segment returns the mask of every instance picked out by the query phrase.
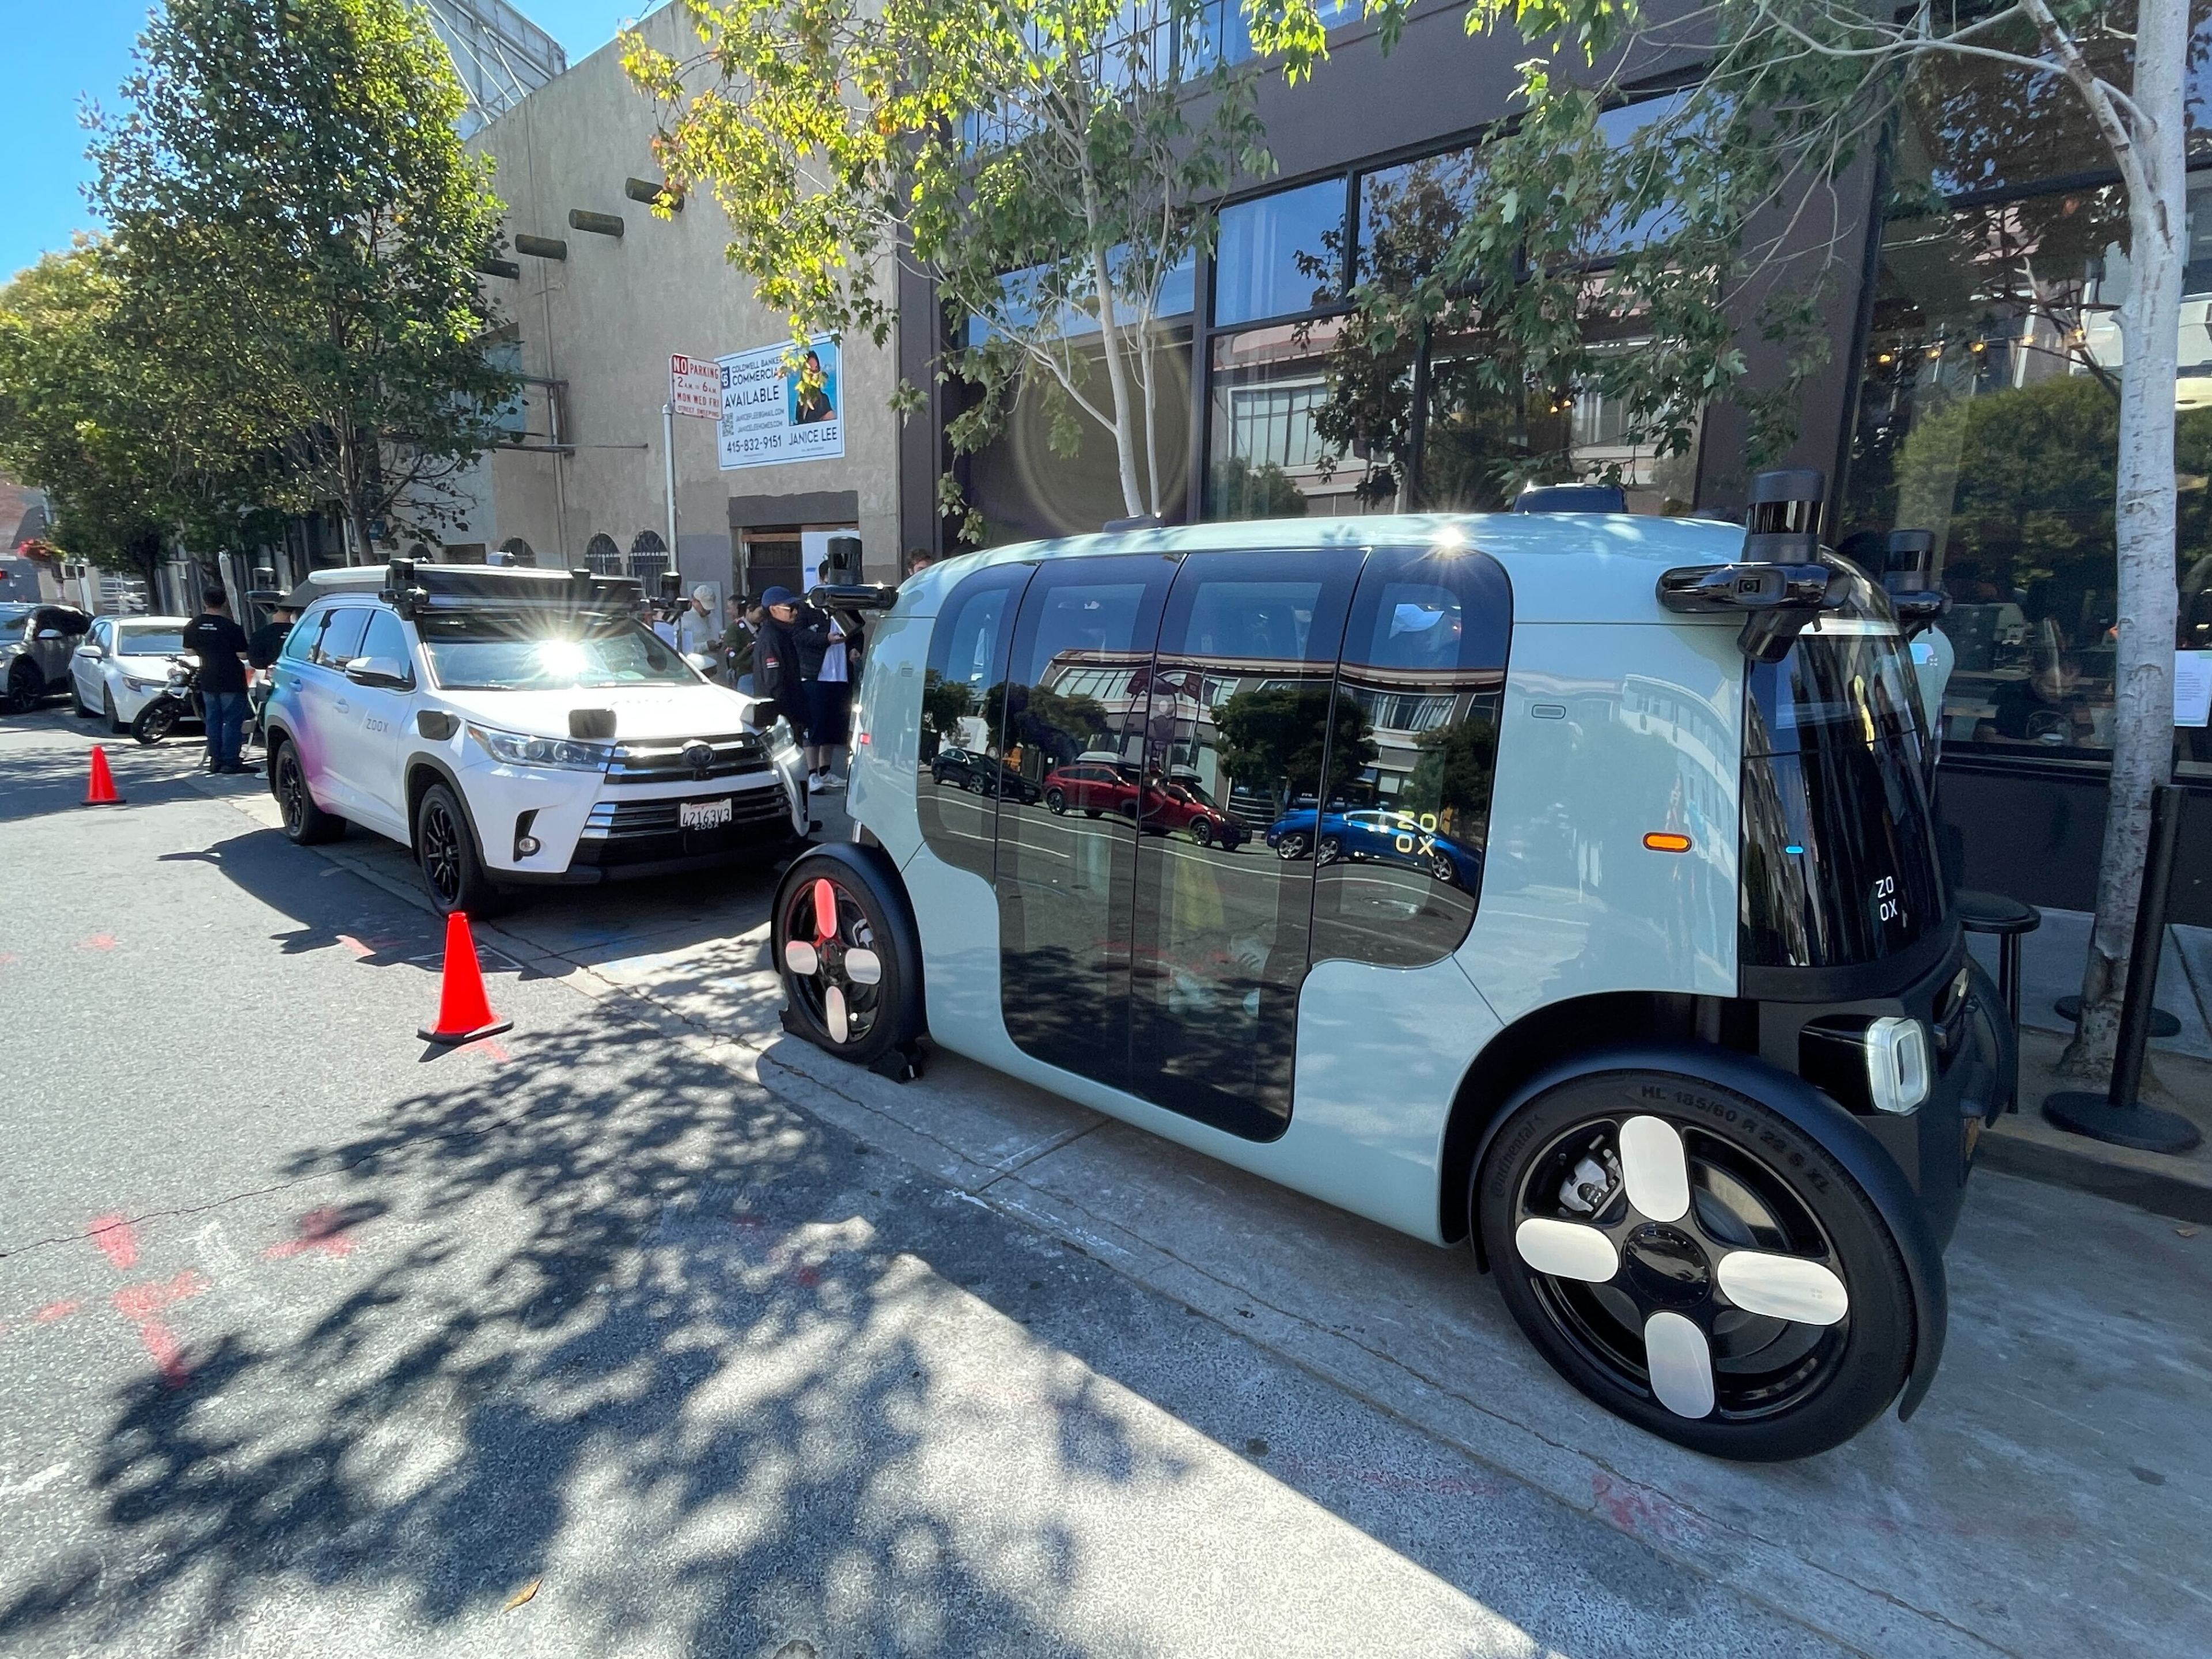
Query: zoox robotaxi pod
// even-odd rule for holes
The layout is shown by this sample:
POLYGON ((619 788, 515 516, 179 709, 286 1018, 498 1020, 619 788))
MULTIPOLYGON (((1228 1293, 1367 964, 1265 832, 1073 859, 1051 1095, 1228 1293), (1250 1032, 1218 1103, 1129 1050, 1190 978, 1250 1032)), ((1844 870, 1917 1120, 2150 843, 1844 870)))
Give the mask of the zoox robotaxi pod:
POLYGON ((875 609, 850 791, 857 840, 809 851, 780 882, 772 938, 790 1029, 837 1055, 911 1076, 927 1040, 1435 1244, 1470 1244, 1528 1338, 1564 1376, 1606 1408, 1681 1444, 1735 1459, 1796 1458, 1839 1444, 1891 1405, 1909 1417, 1936 1371, 1947 1323, 1943 1261, 1978 1131, 2011 1088, 2013 1039, 1947 905, 1933 851, 1921 720, 1893 607, 1876 580, 1815 544, 1819 475, 1764 475, 1745 527, 1591 513, 1250 522, 1113 534, 994 550, 948 562, 896 590, 832 590, 830 603, 875 609), (945 748, 993 759, 1031 787, 972 793, 932 763, 945 748), (1089 768, 1100 781, 1088 793, 1042 786, 1089 768))

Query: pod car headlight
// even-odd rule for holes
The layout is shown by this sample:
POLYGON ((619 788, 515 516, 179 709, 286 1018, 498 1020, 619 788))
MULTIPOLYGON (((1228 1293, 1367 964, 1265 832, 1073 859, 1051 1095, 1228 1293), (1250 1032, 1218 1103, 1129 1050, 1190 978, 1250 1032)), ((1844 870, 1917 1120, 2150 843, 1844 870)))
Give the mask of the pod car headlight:
POLYGON ((471 722, 465 729, 492 758, 504 764, 518 767, 604 772, 611 758, 611 746, 574 740, 525 735, 483 726, 471 722))
POLYGON ((1891 1015, 1872 1020, 1864 1033, 1863 1042, 1869 1096, 1876 1110, 1894 1115, 1915 1111, 1929 1095, 1930 1079, 1929 1050, 1926 1030, 1917 1019, 1891 1015))

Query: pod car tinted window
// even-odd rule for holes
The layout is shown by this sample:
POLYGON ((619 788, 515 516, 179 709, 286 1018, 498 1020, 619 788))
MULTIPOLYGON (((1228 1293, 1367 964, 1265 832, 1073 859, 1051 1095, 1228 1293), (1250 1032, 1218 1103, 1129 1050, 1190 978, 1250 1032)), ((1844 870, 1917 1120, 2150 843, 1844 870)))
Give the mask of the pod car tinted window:
POLYGON ((1317 789, 1330 741, 1331 690, 1363 550, 1336 548, 1291 553, 1229 551, 1190 554, 1172 586, 1146 693, 1142 762, 1127 784, 1138 824, 1131 1028, 1132 1088, 1160 1104, 1254 1139, 1279 1135, 1290 1120, 1297 994, 1308 968, 1314 865, 1272 856, 1264 835, 1297 799, 1317 789))
MULTIPOLYGON (((1017 565, 986 569, 967 578, 949 595, 932 630, 923 691, 917 801, 919 824, 931 851, 948 864, 990 878, 1000 788, 992 788, 1014 614, 1034 567, 1017 565)), ((1001 788, 1019 789, 1006 773, 997 772, 1001 788)))
POLYGON ((1511 617, 1509 583, 1496 562, 1470 550, 1381 549, 1367 561, 1352 606, 1338 683, 1325 789, 1298 801, 1270 833, 1279 854, 1317 859, 1312 956, 1417 967, 1449 955, 1466 938, 1477 908, 1487 833, 1511 617))
POLYGON ((1801 635, 1782 662, 1748 666, 1743 786, 1739 961, 1745 969, 1852 968, 1893 956, 1929 935, 1945 920, 1942 884, 1935 861, 1917 702, 1900 635, 1862 601, 1801 635))
POLYGON ((1079 793, 1058 774, 1088 750, 1133 757, 1141 751, 1152 654, 1174 561, 1152 556, 1074 557, 1041 565, 1022 596, 1000 718, 1000 753, 1025 786, 1000 793, 996 872, 1000 909, 1002 1010, 1010 1038, 1035 1057, 1118 1088, 1128 1084, 1128 1000, 1135 822, 1123 811, 1116 785, 1086 782, 1079 793))

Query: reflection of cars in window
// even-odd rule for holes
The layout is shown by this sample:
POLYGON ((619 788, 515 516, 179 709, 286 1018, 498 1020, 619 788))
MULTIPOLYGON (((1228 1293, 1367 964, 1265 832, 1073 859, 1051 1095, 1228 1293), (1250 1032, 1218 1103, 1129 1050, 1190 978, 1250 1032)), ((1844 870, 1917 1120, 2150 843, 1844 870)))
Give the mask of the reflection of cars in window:
POLYGON ((978 795, 1000 794, 1024 801, 1036 800, 1041 792, 1018 771, 1000 761, 957 747, 943 747, 929 763, 935 782, 957 786, 978 795))
POLYGON ((1432 518, 1220 524, 997 548, 946 562, 884 594, 850 799, 860 838, 796 860, 779 883, 771 937, 792 1030, 851 1061, 911 1068, 934 1043, 1433 1243, 1472 1243, 1525 1334, 1569 1382, 1633 1424, 1711 1454, 1760 1459, 1806 1455, 1846 1439, 1893 1403, 1909 1414, 1931 1381, 1944 1323, 1942 1261, 1978 1133, 2016 1075, 2012 1038, 1941 889, 1905 641, 1883 590, 1811 542, 1818 502, 1773 495, 1772 476, 1753 482, 1754 527, 1576 513, 1432 518), (922 744, 954 716, 1041 788, 988 814, 955 811, 922 744), (1183 839, 1226 823, 1261 826, 1276 858, 1222 858, 1183 839))
POLYGON ((1474 890, 1480 886, 1481 856, 1439 831, 1434 814, 1419 814, 1384 808, 1347 810, 1334 808, 1325 815, 1309 806, 1285 814, 1265 831, 1266 843, 1286 860, 1317 857, 1324 864, 1341 859, 1398 865, 1419 871, 1435 879, 1474 890))
POLYGON ((776 855, 808 825, 797 749, 780 722, 767 734, 754 729, 757 701, 708 682, 639 621, 642 594, 636 581, 514 568, 398 564, 386 571, 333 572, 316 577, 276 665, 265 715, 270 781, 288 836, 301 843, 331 838, 354 822, 411 848, 440 909, 483 911, 514 884, 589 882, 776 855))

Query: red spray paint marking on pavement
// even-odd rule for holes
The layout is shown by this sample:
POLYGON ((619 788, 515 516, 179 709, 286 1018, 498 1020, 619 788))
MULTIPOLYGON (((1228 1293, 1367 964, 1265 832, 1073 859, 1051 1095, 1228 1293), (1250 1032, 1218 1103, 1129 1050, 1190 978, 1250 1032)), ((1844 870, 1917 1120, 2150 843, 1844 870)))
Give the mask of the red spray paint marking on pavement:
POLYGON ((496 1040, 486 1040, 476 1045, 478 1051, 489 1059, 495 1064, 505 1064, 511 1060, 513 1055, 496 1040))
POLYGON ((209 1286, 199 1273, 189 1270, 166 1284, 149 1281, 119 1289, 112 1298, 118 1311, 137 1325, 140 1340, 168 1387, 179 1389, 191 1376, 174 1334, 155 1315, 173 1304, 203 1293, 209 1286))
POLYGON ((15 965, 21 960, 17 953, 0 951, 0 969, 15 965))
POLYGON ((373 948, 355 937, 346 933, 340 933, 336 936, 338 943, 345 948, 357 959, 366 959, 375 953, 373 948))
POLYGON ((332 1256, 342 1257, 349 1254, 354 1243, 343 1229, 342 1212, 326 1208, 308 1212, 298 1219, 295 1238, 272 1246, 263 1253, 265 1260, 283 1260, 317 1249, 332 1256))
POLYGON ((93 1241, 117 1270, 127 1270, 136 1265, 138 1258, 138 1249, 134 1232, 128 1220, 118 1214, 96 1217, 90 1226, 93 1241))
POLYGON ((82 1304, 76 1298, 53 1302, 39 1310, 33 1316, 36 1322, 42 1324, 52 1322, 78 1311, 82 1304))
POLYGON ((112 934, 102 933, 94 934, 78 942, 76 949, 91 951, 106 951, 115 950, 118 941, 112 934))

